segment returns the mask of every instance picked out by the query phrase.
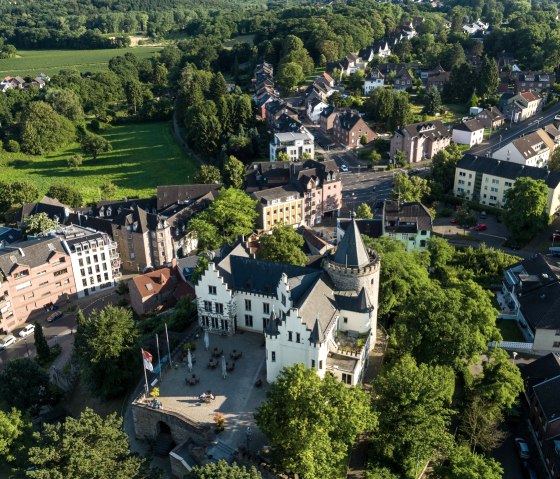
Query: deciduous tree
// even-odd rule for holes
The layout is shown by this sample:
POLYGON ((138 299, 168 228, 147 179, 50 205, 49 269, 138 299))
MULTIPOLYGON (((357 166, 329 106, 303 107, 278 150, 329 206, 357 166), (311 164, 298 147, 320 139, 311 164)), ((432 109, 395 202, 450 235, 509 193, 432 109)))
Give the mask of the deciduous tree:
POLYGON ((212 165, 201 165, 199 169, 192 179, 195 184, 206 184, 221 183, 221 175, 220 170, 216 167, 212 165))
POLYGON ((433 477, 436 479, 502 479, 503 475, 503 470, 500 464, 494 459, 470 451, 469 447, 465 445, 456 445, 448 451, 447 455, 440 464, 436 464, 433 470, 433 477))
POLYGON ((281 66, 277 76, 276 75, 276 80, 278 84, 284 91, 288 92, 293 90, 304 80, 305 76, 302 68, 300 64, 293 62, 289 62, 291 63, 286 63, 281 66))
POLYGON ((425 112, 429 115, 434 115, 439 112, 442 104, 441 97, 439 90, 436 86, 430 86, 426 91, 424 101, 425 106, 424 108, 425 112))
POLYGON ((303 266, 307 263, 307 259, 302 250, 304 243, 303 237, 290 225, 281 225, 274 227, 271 234, 261 236, 260 241, 260 247, 258 253, 259 258, 282 263, 303 266))
POLYGON ((370 207, 367 203, 363 203, 359 205, 357 210, 356 217, 359 218, 369 219, 373 218, 373 214, 370 207))
POLYGON ((51 105, 56 112, 74 122, 82 122, 85 118, 81 100, 77 93, 69 89, 50 89, 50 87, 45 97, 45 101, 51 105))
POLYGON ((221 460, 216 463, 212 463, 202 466, 196 466, 186 477, 186 479, 261 479, 262 477, 259 471, 253 466, 249 468, 243 466, 239 466, 235 463, 229 465, 225 460, 221 460))
POLYGON ((225 186, 230 187, 230 186, 239 189, 242 187, 245 177, 245 165, 234 156, 230 155, 224 162, 223 169, 224 182, 225 186))
POLYGON ((95 161, 100 153, 108 152, 112 150, 112 146, 110 142, 103 137, 99 135, 91 133, 86 133, 80 140, 83 152, 88 155, 91 155, 94 161, 95 161))
POLYGON ((46 196, 59 200, 62 203, 75 208, 82 206, 83 202, 83 197, 80 191, 72 187, 61 184, 50 186, 46 196))
POLYGON ((0 411, 0 458, 3 458, 6 462, 11 462, 15 460, 19 449, 23 447, 21 441, 25 431, 29 426, 24 420, 20 411, 13 407, 9 412, 0 411))
POLYGON ((503 416, 498 407, 489 400, 486 400, 478 396, 474 396, 462 413, 460 424, 460 431, 466 438, 470 446, 472 452, 479 451, 487 453, 501 444, 506 436, 504 432, 500 430, 500 424, 503 420, 503 416))
POLYGON ((410 176, 405 172, 395 174, 394 181, 395 185, 393 189, 393 198, 405 202, 415 201, 420 202, 427 196, 430 194, 430 188, 427 180, 418 176, 410 176))
POLYGON ((24 218, 22 228, 23 232, 27 235, 44 235, 49 232, 58 229, 60 226, 59 222, 50 218, 47 213, 41 212, 24 218))
POLYGON ((18 206, 35 201, 38 195, 38 191, 35 185, 27 181, 18 181, 10 183, 1 181, 0 184, 0 211, 4 212, 13 207, 18 206))

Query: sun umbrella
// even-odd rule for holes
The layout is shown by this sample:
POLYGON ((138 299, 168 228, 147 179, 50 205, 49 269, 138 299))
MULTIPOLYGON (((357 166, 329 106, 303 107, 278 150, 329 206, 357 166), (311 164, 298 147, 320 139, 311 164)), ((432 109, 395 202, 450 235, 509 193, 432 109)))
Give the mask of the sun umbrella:
POLYGON ((222 375, 224 379, 225 379, 227 375, 226 364, 226 360, 224 355, 222 355, 221 361, 222 371, 222 375))
POLYGON ((188 349, 187 362, 188 368, 191 373, 193 365, 192 361, 192 357, 190 349, 188 349))
POLYGON ((209 337, 207 329, 204 334, 204 340, 205 350, 208 351, 209 347, 209 337))

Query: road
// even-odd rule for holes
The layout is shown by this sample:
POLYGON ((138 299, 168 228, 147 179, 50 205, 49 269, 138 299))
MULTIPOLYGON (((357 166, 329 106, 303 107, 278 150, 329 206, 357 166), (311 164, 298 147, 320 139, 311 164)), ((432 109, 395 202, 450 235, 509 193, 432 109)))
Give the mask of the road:
POLYGON ((480 145, 474 147, 468 152, 477 155, 484 155, 489 154, 515 139, 516 138, 536 130, 540 127, 553 122, 556 115, 560 114, 560 103, 536 115, 523 122, 507 127, 499 132, 494 133, 490 140, 480 145))

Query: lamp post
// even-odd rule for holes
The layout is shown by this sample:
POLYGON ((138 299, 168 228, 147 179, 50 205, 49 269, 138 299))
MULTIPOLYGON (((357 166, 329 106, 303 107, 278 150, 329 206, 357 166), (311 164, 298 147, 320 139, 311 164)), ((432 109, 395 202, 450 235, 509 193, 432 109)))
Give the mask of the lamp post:
POLYGON ((516 363, 516 358, 518 354, 518 353, 514 351, 515 352, 512 352, 513 360, 513 364, 515 367, 516 363))
POLYGON ((249 446, 251 439, 252 435, 252 431, 250 426, 248 426, 246 430, 246 442, 247 450, 249 450, 249 446))
POLYGON ((355 192, 352 192, 352 209, 351 214, 352 218, 354 216, 355 208, 355 204, 356 196, 355 192))

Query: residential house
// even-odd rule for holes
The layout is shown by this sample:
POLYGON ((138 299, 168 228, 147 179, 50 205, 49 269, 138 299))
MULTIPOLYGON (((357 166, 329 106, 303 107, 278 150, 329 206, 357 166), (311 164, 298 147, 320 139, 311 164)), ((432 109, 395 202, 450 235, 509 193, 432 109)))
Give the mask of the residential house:
POLYGON ((541 254, 537 254, 530 258, 525 259, 506 268, 502 286, 502 293, 504 297, 503 312, 507 317, 517 321, 527 341, 532 343, 532 352, 539 354, 550 352, 560 352, 560 265, 556 258, 541 254))
POLYGON ((319 122, 320 115, 322 111, 328 107, 328 104, 317 98, 313 98, 307 105, 307 109, 306 110, 308 119, 313 123, 316 124, 319 122))
POLYGON ((464 120, 457 125, 453 126, 452 135, 452 141, 458 144, 467 145, 470 147, 482 143, 484 138, 484 125, 476 118, 474 119, 464 120))
POLYGON ((421 72, 421 79, 423 84, 427 89, 434 86, 441 91, 446 83, 449 81, 450 76, 450 72, 445 71, 439 64, 434 70, 429 71, 421 72))
POLYGON ((332 135, 332 130, 334 126, 334 121, 338 114, 338 112, 334 106, 330 105, 321 112, 319 120, 320 130, 324 133, 328 135, 332 135))
POLYGON ((548 90, 555 81, 555 74, 552 72, 537 72, 527 71, 517 73, 515 80, 515 93, 518 93, 526 91, 533 91, 539 93, 545 90, 548 90))
POLYGON ((396 72, 394 79, 394 89, 398 91, 405 91, 408 89, 413 87, 414 83, 414 79, 407 68, 402 68, 396 72))
POLYGON ((541 111, 543 102, 541 97, 530 91, 527 91, 516 94, 510 93, 504 93, 500 99, 500 109, 506 119, 513 123, 517 123, 525 120, 531 117, 540 111, 541 111))
MULTIPOLYGON (((428 209, 419 202, 399 202, 385 199, 380 218, 379 216, 369 219, 357 219, 356 221, 361 234, 374 238, 387 237, 398 240, 403 243, 407 251, 422 251, 427 249, 433 228, 433 219, 428 209)), ((336 232, 338 242, 342 239, 351 221, 350 219, 338 219, 336 232)))
POLYGON ((50 219, 58 221, 61 224, 65 224, 69 217, 72 211, 71 208, 57 200, 44 195, 41 200, 37 202, 25 204, 19 209, 16 215, 16 222, 21 227, 25 218, 29 216, 35 215, 40 213, 44 213, 48 215, 50 219))
POLYGON ((555 150, 560 144, 560 130, 553 124, 548 124, 543 127, 544 130, 553 143, 553 150, 555 150))
POLYGON ((544 464, 551 479, 560 479, 560 412, 558 398, 560 394, 560 353, 550 353, 527 364, 520 365, 521 371, 525 386, 525 397, 529 406, 529 422, 537 444, 544 459, 544 464))
POLYGON ((313 159, 315 154, 314 145, 314 137, 307 129, 303 128, 297 132, 275 133, 269 146, 270 154, 270 161, 276 161, 277 155, 281 152, 286 153, 291 161, 297 161, 301 160, 304 153, 310 157, 305 159, 313 159))
POLYGON ((505 204, 505 194, 515 183, 518 178, 525 177, 544 181, 548 188, 548 214, 552 215, 557 212, 560 207, 560 173, 541 168, 523 165, 510 161, 497 160, 497 159, 466 154, 458 163, 455 170, 454 195, 489 206, 500 207, 505 204))
POLYGON ((492 153, 492 157, 496 159, 514 162, 523 165, 542 168, 546 168, 550 157, 555 145, 553 141, 543 129, 538 130, 518 138, 506 144, 492 153))
POLYGON ((478 33, 482 33, 482 34, 488 30, 490 26, 489 24, 478 19, 478 20, 472 23, 463 25, 463 31, 469 35, 472 36, 476 35, 478 33))
POLYGON ((345 384, 353 385, 359 384, 367 367, 369 351, 374 347, 376 336, 380 264, 378 255, 365 247, 355 222, 333 254, 324 257, 322 269, 302 267, 255 259, 247 245, 241 241, 209 264, 196 286, 199 324, 206 331, 233 336, 238 330, 264 334, 267 382, 273 382, 284 367, 299 363, 316 370, 321 378, 329 371, 345 384))
POLYGON ((79 298, 107 290, 115 286, 121 276, 120 269, 121 264, 117 244, 105 233, 74 225, 70 225, 56 230, 56 237, 60 239, 64 249, 70 258, 76 292, 79 298))
POLYGON ((221 185, 217 184, 187 184, 183 185, 171 185, 157 186, 157 210, 163 210, 175 204, 189 204, 208 195, 214 200, 217 196, 221 185))
POLYGON ((0 248, 13 243, 19 241, 23 239, 23 234, 21 230, 13 228, 0 226, 0 248))
POLYGON ((298 120, 298 111, 288 104, 281 99, 275 99, 265 105, 265 109, 266 111, 265 115, 267 124, 270 129, 275 129, 275 124, 281 116, 286 115, 295 120, 298 120))
POLYGON ((252 80, 253 89, 256 90, 257 85, 266 80, 271 80, 273 83, 274 71, 272 64, 264 62, 256 66, 252 80))
POLYGON ((416 163, 427 159, 431 159, 434 155, 445 148, 450 144, 452 135, 450 131, 444 126, 440 120, 435 120, 430 122, 416 123, 401 128, 395 132, 391 141, 390 152, 391 158, 394 158, 395 152, 400 151, 405 153, 408 163, 416 163))
POLYGON ((379 136, 370 128, 357 111, 353 110, 345 110, 337 113, 333 123, 332 137, 334 141, 348 147, 354 148, 362 146, 362 138, 364 138, 366 144, 376 139, 379 136))
POLYGON ((59 238, 50 236, 26 241, 13 243, 0 249, 0 327, 5 334, 22 325, 27 321, 35 319, 61 302, 66 300, 75 295, 76 291, 70 258, 59 238))
POLYGON ((284 113, 271 123, 271 128, 272 132, 277 133, 287 133, 291 132, 296 133, 302 131, 304 128, 303 123, 296 118, 285 113, 284 113))
POLYGON ((485 128, 493 130, 493 129, 497 129, 503 126, 505 122, 505 118, 501 113, 498 108, 494 106, 483 110, 475 116, 476 118, 485 128))
POLYGON ((374 68, 365 76, 363 90, 364 95, 368 95, 372 93, 375 89, 380 88, 384 86, 385 76, 378 70, 380 69, 374 68))
POLYGON ((391 49, 387 40, 382 40, 374 44, 372 48, 374 56, 377 56, 381 58, 386 58, 391 55, 391 49))
POLYGON ((301 225, 313 226, 322 222, 322 218, 329 215, 333 215, 342 207, 342 183, 335 160, 328 160, 321 162, 309 160, 304 162, 264 162, 254 163, 248 168, 245 181, 245 192, 250 193, 261 193, 271 189, 275 190, 268 194, 259 194, 255 196, 259 203, 259 228, 266 230, 271 229, 275 224, 283 221, 294 226, 301 225))

